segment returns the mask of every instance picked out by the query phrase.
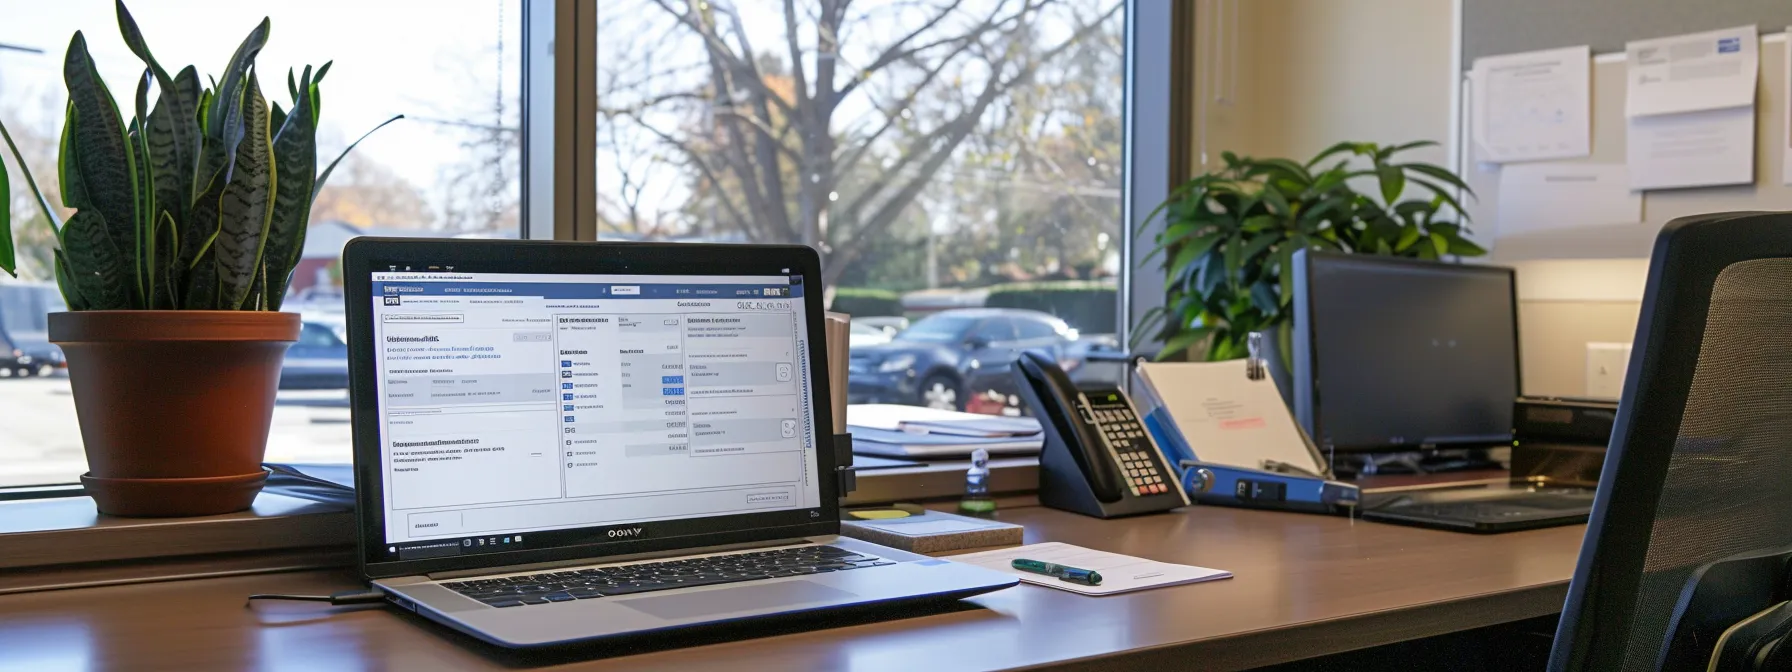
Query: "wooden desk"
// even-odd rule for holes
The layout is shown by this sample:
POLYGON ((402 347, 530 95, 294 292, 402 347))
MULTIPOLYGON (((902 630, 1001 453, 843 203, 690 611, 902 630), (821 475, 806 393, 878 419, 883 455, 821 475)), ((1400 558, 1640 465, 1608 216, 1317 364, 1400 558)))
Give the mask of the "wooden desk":
POLYGON ((1003 511, 1003 519, 1027 526, 1027 542, 1054 541, 1233 571, 1235 579, 1099 598, 1025 585, 970 600, 972 604, 885 620, 831 618, 788 627, 751 626, 716 635, 646 643, 626 650, 588 649, 548 655, 521 655, 485 646, 412 616, 381 607, 330 608, 300 602, 243 607, 250 592, 321 593, 358 587, 348 571, 315 571, 33 593, 0 597, 0 668, 395 670, 535 668, 586 670, 973 670, 1031 667, 1232 670, 1283 662, 1546 615, 1561 609, 1584 526, 1478 536, 1316 516, 1207 507, 1117 521, 1102 521, 1034 506, 1003 511))

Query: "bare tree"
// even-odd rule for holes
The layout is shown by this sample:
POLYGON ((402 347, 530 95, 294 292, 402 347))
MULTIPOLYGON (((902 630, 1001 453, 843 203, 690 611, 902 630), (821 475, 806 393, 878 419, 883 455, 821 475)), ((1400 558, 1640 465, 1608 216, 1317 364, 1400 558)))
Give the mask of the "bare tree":
POLYGON ((1122 4, 1112 0, 917 0, 874 3, 850 0, 642 0, 637 6, 607 10, 631 34, 659 40, 637 40, 638 53, 600 47, 600 109, 604 119, 628 122, 658 140, 719 196, 719 217, 756 242, 803 242, 827 254, 826 281, 832 283, 889 227, 908 216, 908 210, 998 103, 1117 16, 1122 4), (753 30, 774 18, 781 18, 780 30, 753 30), (1065 11, 1080 6, 1105 6, 1094 12, 1065 11))

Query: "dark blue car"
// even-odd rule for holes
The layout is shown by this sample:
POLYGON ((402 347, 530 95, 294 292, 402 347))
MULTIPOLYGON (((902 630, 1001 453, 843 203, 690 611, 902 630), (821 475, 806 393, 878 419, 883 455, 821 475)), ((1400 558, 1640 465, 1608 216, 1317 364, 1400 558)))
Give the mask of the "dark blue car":
POLYGON ((49 342, 47 330, 48 313, 67 310, 58 289, 53 283, 15 283, 0 284, 0 370, 6 370, 13 376, 49 375, 66 366, 64 355, 59 347, 49 342))
POLYGON ((346 389, 348 385, 348 356, 346 343, 327 325, 313 322, 303 322, 298 340, 287 351, 282 368, 279 389, 292 390, 346 389))
POLYGON ((1021 350, 1043 349, 1062 362, 1078 335, 1065 322, 1048 313, 1016 309, 961 309, 945 311, 922 319, 898 334, 891 343, 855 348, 849 353, 849 403, 889 403, 928 406, 934 408, 989 412, 974 401, 987 396, 1007 397, 1012 386, 1009 368, 1021 350))

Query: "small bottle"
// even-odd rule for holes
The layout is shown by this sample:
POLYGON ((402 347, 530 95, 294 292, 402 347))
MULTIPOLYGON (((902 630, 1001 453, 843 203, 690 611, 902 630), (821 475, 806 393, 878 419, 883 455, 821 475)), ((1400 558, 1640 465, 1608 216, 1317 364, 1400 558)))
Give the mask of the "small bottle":
POLYGON ((981 517, 993 517, 997 507, 995 500, 989 496, 988 485, 989 470, 988 465, 989 455, 985 449, 979 448, 972 453, 971 466, 967 471, 965 494, 959 505, 960 514, 981 517))

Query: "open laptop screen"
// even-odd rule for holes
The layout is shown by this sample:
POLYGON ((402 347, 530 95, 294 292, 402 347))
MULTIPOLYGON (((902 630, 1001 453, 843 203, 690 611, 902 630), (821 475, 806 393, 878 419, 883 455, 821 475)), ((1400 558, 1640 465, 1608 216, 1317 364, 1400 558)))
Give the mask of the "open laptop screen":
POLYGON ((387 560, 410 560, 627 540, 654 535, 654 523, 822 507, 804 290, 799 276, 583 275, 393 271, 372 273, 371 291, 385 550, 387 560))

